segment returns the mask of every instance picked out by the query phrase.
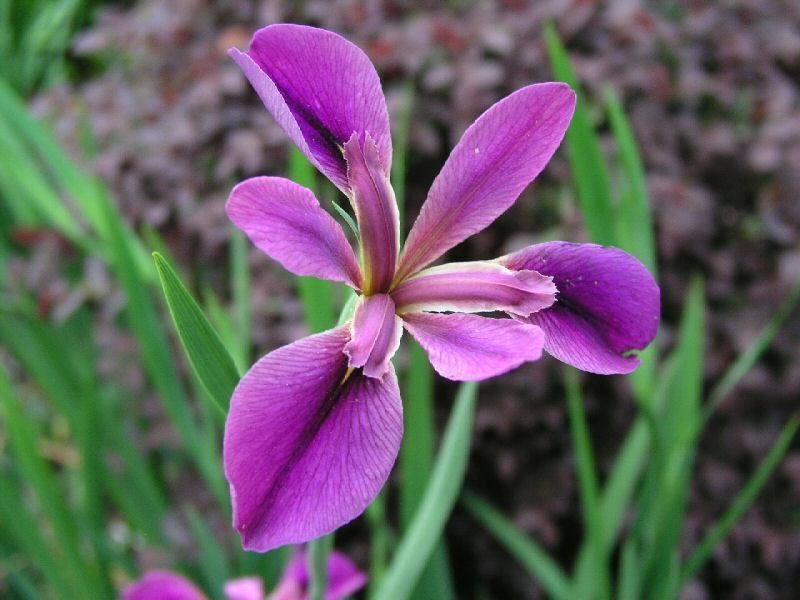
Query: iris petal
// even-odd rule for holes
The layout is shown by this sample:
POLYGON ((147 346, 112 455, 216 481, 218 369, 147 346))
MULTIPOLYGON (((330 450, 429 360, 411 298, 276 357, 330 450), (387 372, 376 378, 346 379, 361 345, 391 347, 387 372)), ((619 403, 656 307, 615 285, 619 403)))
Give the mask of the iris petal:
POLYGON ((348 190, 346 165, 341 150, 354 132, 361 136, 368 132, 375 140, 383 166, 390 168, 392 151, 388 114, 378 75, 368 57, 356 46, 333 32, 301 25, 281 24, 265 27, 254 34, 248 51, 244 53, 234 48, 229 51, 279 125, 314 165, 346 194, 348 190))
POLYGON ((551 278, 530 270, 514 271, 496 263, 478 261, 474 262, 451 263, 426 269, 405 280, 391 292, 400 313, 432 311, 437 312, 482 312, 505 311, 521 316, 525 316, 548 307, 554 302, 556 289, 551 278))
POLYGON ((344 346, 344 352, 349 358, 348 366, 354 368, 362 368, 365 376, 375 378, 381 378, 388 372, 390 360, 399 347, 402 331, 402 322, 395 312, 395 305, 390 296, 383 294, 379 294, 361 298, 354 314, 352 325, 352 335, 350 341, 344 346))
POLYGON ((644 349, 656 336, 660 312, 660 291, 654 279, 639 260, 619 249, 591 244, 577 244, 565 242, 549 242, 531 246, 497 261, 511 269, 533 269, 552 278, 558 290, 556 303, 550 308, 530 316, 525 321, 540 326, 545 332, 545 350, 558 359, 583 370, 600 374, 630 373, 639 365, 638 357, 625 355, 630 351, 644 349))
POLYGON ((494 319, 471 314, 443 314, 411 313, 403 316, 404 326, 419 342, 426 351, 433 368, 443 377, 458 381, 474 381, 481 380, 507 372, 527 361, 539 360, 542 352, 543 334, 539 327, 509 319, 494 319))
POLYGON ((575 104, 575 93, 564 83, 543 83, 526 87, 506 97, 491 107, 470 126, 454 149, 434 182, 420 213, 410 232, 399 264, 395 283, 424 267, 468 237, 484 229, 513 204, 521 192, 542 170, 560 144, 569 124, 575 104))
POLYGON ((371 136, 366 135, 363 142, 354 134, 345 145, 344 154, 348 169, 348 181, 350 185, 350 198, 356 214, 360 236, 364 289, 364 294, 388 291, 393 278, 399 250, 399 214, 393 190, 389 182, 389 174, 380 161, 377 147, 371 136))
POLYGON ((360 287, 361 275, 354 253, 339 224, 321 207, 311 191, 287 179, 272 177, 255 177, 238 184, 233 190, 226 206, 231 221, 246 234, 257 247, 293 273, 344 282, 355 288, 360 287))
POLYGON ((347 358, 342 352, 349 339, 349 328, 345 326, 303 339, 274 351, 259 360, 242 379, 234 392, 226 424, 223 448, 224 467, 231 489, 234 524, 247 550, 264 551, 289 543, 299 543, 329 533, 361 514, 385 483, 398 452, 403 429, 402 409, 396 376, 391 365, 383 379, 366 378, 357 371, 347 376, 347 358))

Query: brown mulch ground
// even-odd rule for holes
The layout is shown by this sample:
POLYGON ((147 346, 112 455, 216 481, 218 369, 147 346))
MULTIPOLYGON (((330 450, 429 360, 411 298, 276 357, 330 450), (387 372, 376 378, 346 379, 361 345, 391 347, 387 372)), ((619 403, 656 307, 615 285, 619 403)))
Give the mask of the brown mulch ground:
MULTIPOLYGON (((186 270, 223 288, 229 228, 222 206, 232 184, 248 175, 285 172, 286 139, 223 51, 231 45, 245 47, 252 31, 263 24, 282 21, 307 22, 338 31, 365 49, 378 67, 394 115, 402 110, 405 80, 415 85, 409 161, 408 204, 413 213, 460 133, 490 104, 523 84, 551 79, 541 34, 543 21, 553 20, 569 46, 576 68, 591 97, 600 99, 603 83, 610 83, 624 101, 642 148, 657 225, 664 312, 661 343, 668 348, 691 272, 702 272, 707 282, 707 381, 713 382, 769 318, 800 272, 800 4, 775 0, 739 2, 620 2, 605 10, 582 0, 416 3, 338 0, 301 3, 185 0, 142 0, 130 8, 108 10, 75 42, 75 56, 88 72, 82 83, 49 91, 33 102, 38 112, 54 117, 60 137, 75 147, 81 114, 89 116, 99 151, 93 167, 112 189, 122 211, 136 225, 150 224, 163 234, 186 270)), ((566 416, 556 362, 548 359, 483 385, 468 482, 569 565, 581 532, 566 416)), ((795 313, 765 356, 722 407, 702 439, 685 539, 691 545, 728 503, 775 437, 800 398, 800 318, 795 313)), ((800 448, 797 443, 760 499, 687 592, 686 598, 792 599, 800 571, 800 448)), ((508 215, 455 251, 460 258, 484 258, 547 234, 581 240, 579 216, 561 202, 557 185, 568 177, 562 152, 539 185, 527 191, 508 215)), ((464 513, 457 512, 447 531, 459 589, 466 599, 480 582, 497 598, 541 598, 526 576, 464 513)), ((255 251, 251 258, 256 316, 254 335, 259 353, 300 336, 300 312, 289 278, 255 251)), ((592 430, 601 464, 607 465, 635 410, 623 380, 592 378, 586 391, 592 430)), ((111 330, 104 344, 120 355, 132 349, 111 330)), ((87 277, 103 283, 103 266, 87 265, 87 277)), ((453 390, 441 383, 443 399, 453 390)), ((67 303, 68 289, 56 287, 67 303)))

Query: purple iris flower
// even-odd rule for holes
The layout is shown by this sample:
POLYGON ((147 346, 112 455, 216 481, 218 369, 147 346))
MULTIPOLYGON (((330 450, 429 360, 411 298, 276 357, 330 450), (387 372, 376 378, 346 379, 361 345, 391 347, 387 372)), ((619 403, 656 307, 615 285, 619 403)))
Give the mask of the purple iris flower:
MULTIPOLYGON (((296 553, 285 570, 276 588, 270 595, 266 597, 262 580, 258 577, 246 577, 228 581, 223 589, 226 600, 308 600, 308 590, 310 583, 310 574, 306 553, 301 551, 296 553)), ((206 596, 189 580, 178 574, 167 571, 151 571, 125 589, 120 600, 207 600, 206 596)), ((328 579, 325 600, 341 600, 356 592, 366 584, 367 578, 345 555, 335 551, 330 553, 328 560, 328 579)))
POLYGON ((256 32, 246 53, 229 50, 275 119, 306 157, 348 197, 357 218, 360 242, 357 257, 339 224, 321 207, 311 191, 281 177, 256 177, 236 185, 226 206, 230 218, 256 246, 293 273, 346 283, 359 295, 354 315, 347 324, 280 348, 260 359, 241 380, 233 395, 225 428, 224 464, 232 495, 234 523, 247 549, 262 551, 326 534, 359 515, 384 485, 398 453, 403 430, 402 404, 392 362, 404 328, 424 347, 436 372, 452 380, 483 380, 539 358, 543 349, 564 362, 594 373, 627 373, 636 368, 639 360, 628 352, 645 347, 656 335, 659 311, 659 289, 641 262, 616 248, 558 242, 534 245, 496 260, 430 266, 447 251, 490 224, 515 202, 522 190, 541 172, 563 139, 574 109, 575 93, 564 83, 543 83, 522 88, 489 108, 464 134, 437 177, 402 249, 400 243, 398 210, 389 180, 392 151, 387 110, 377 73, 363 51, 333 32, 298 25, 273 25, 256 32), (505 312, 513 318, 492 318, 475 313, 505 312))

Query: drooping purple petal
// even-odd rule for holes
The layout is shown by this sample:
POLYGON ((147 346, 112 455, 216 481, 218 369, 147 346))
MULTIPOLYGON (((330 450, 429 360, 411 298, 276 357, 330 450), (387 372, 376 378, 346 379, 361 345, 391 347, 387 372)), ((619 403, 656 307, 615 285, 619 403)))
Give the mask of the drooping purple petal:
POLYGON ((389 182, 389 173, 381 163, 377 147, 371 136, 366 134, 363 144, 355 133, 345 145, 344 154, 348 169, 348 180, 351 187, 350 198, 357 217, 361 246, 361 261, 363 269, 363 287, 365 294, 388 291, 395 271, 399 249, 399 214, 393 190, 389 182))
POLYGON ((486 379, 509 371, 528 361, 538 360, 541 355, 544 335, 539 327, 509 319, 494 319, 471 314, 446 314, 412 313, 403 315, 404 326, 419 342, 426 351, 433 368, 443 377, 458 381, 473 381, 486 379))
MULTIPOLYGON (((367 578, 345 555, 333 550, 329 555, 328 562, 328 579, 325 600, 342 600, 360 589, 366 584, 367 578)), ((310 582, 310 575, 307 554, 299 551, 294 557, 287 567, 277 589, 273 593, 268 600, 308 600, 309 597, 307 593, 310 582)))
POLYGON ((356 46, 333 32, 300 25, 280 24, 266 27, 256 32, 245 54, 234 48, 228 52, 243 71, 276 121, 313 164, 343 191, 347 192, 347 173, 341 149, 354 132, 361 136, 368 132, 376 142, 383 165, 388 169, 391 164, 391 141, 388 115, 378 76, 368 57, 356 46))
POLYGON ((349 358, 348 366, 354 368, 363 368, 363 375, 372 378, 382 378, 390 368, 390 360, 399 347, 402 331, 402 322, 395 312, 395 306, 390 296, 386 294, 378 294, 360 298, 353 317, 351 338, 344 348, 344 352, 349 358))
POLYGON ((550 277, 544 276, 535 271, 513 271, 499 264, 491 262, 464 262, 447 264, 426 269, 407 279, 393 290, 392 295, 400 313, 429 311, 440 312, 482 312, 505 311, 522 317, 551 306, 554 301, 556 289, 550 277))
POLYGON ((123 592, 121 600, 206 600, 206 596, 190 581, 181 575, 167 571, 150 571, 137 581, 129 585, 123 592))
POLYGON ((263 582, 261 578, 256 576, 240 578, 226 582, 224 586, 224 593, 227 600, 265 600, 265 594, 263 582))
POLYGON ((563 242, 549 242, 528 247, 497 261, 512 269, 530 269, 552 276, 558 292, 555 304, 550 308, 530 316, 526 321, 540 326, 545 332, 545 350, 560 360, 585 371, 602 374, 629 373, 639 365, 638 357, 625 355, 630 351, 643 349, 653 340, 657 332, 660 312, 660 291, 654 279, 639 260, 619 249, 591 244, 578 244, 563 242))
POLYGON ((226 423, 223 447, 225 472, 230 484, 235 528, 240 533, 245 550, 265 551, 288 543, 301 543, 330 532, 358 516, 377 494, 388 476, 397 454, 402 434, 402 410, 396 376, 391 365, 383 379, 371 379, 348 369, 344 348, 349 339, 349 327, 345 326, 303 339, 274 351, 259 360, 242 379, 234 391, 226 423))
POLYGON ((526 87, 508 96, 491 107, 468 128, 434 182, 427 199, 408 237, 399 265, 396 282, 426 266, 454 246, 487 226, 512 205, 522 191, 543 169, 561 142, 571 119, 575 102, 575 93, 564 83, 543 83, 526 87))
POLYGON ((232 222, 248 236, 255 246, 280 263, 288 270, 298 275, 308 275, 330 280, 344 282, 357 289, 361 286, 361 274, 355 255, 340 226, 321 206, 311 191, 287 179, 275 177, 255 177, 242 182, 234 188, 226 205, 226 210, 232 222))

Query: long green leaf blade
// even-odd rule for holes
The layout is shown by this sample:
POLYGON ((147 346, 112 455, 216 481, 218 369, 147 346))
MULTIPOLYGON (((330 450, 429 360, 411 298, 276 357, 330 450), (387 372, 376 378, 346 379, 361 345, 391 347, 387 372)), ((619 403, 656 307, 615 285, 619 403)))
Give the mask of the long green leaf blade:
POLYGON ((154 252, 153 257, 172 319, 179 337, 193 370, 221 413, 226 414, 230 397, 240 377, 233 360, 203 312, 175 271, 160 254, 154 252))
POLYGON ((772 447, 743 489, 737 495, 719 521, 706 535, 684 564, 680 573, 680 585, 686 583, 702 566, 722 539, 724 539, 749 508, 786 453, 800 425, 800 418, 796 415, 789 419, 772 447))
POLYGON ((541 586, 544 591, 555 600, 570 600, 573 596, 571 583, 559 565, 533 540, 525 536, 503 515, 480 497, 468 491, 463 491, 461 501, 467 509, 495 538, 541 586))
POLYGON ((546 24, 544 31, 545 42, 555 78, 568 83, 577 94, 577 102, 573 118, 566 135, 567 149, 577 196, 586 228, 592 241, 599 244, 612 245, 616 242, 613 224, 615 220, 611 194, 611 184, 605 160, 588 114, 585 95, 580 87, 571 65, 565 48, 552 24, 546 24))
POLYGON ((577 371, 569 367, 565 372, 565 383, 572 441, 576 456, 576 463, 585 531, 593 560, 592 570, 593 576, 592 581, 578 579, 575 594, 579 597, 589 599, 598 596, 606 600, 611 597, 610 578, 608 571, 608 562, 605 547, 605 526, 602 521, 599 500, 597 471, 582 399, 577 371))
POLYGON ((378 600, 405 600, 412 592, 442 533, 463 482, 469 456, 470 444, 477 390, 477 383, 471 382, 461 384, 443 439, 442 444, 425 493, 413 522, 399 544, 393 560, 384 578, 382 587, 377 596, 378 600))

